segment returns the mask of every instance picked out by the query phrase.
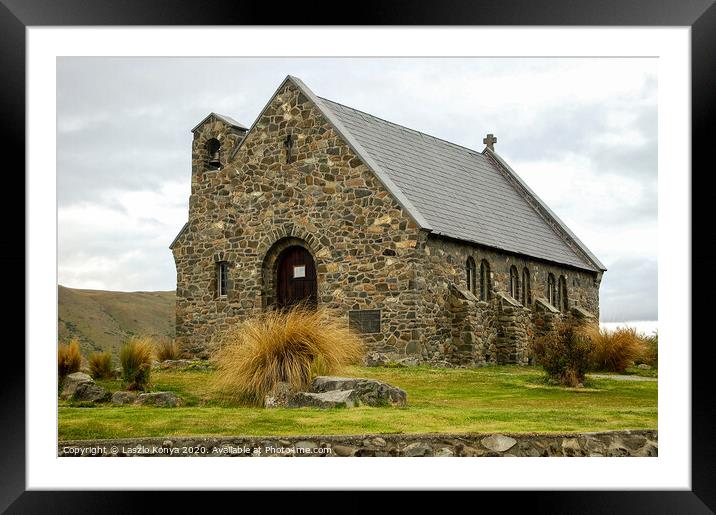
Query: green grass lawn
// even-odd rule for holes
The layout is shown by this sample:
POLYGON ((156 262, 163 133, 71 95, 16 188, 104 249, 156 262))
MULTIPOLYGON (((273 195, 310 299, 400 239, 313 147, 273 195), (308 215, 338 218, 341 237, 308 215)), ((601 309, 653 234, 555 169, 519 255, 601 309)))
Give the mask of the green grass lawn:
MULTIPOLYGON (((161 408, 130 406, 77 407, 61 400, 59 406, 59 440, 135 437, 204 435, 285 435, 447 432, 562 432, 657 428, 657 381, 620 381, 608 379, 590 379, 585 388, 573 389, 546 385, 541 369, 533 367, 495 366, 473 369, 433 369, 421 366, 408 368, 349 368, 343 375, 373 378, 401 387, 408 392, 408 406, 404 408, 360 408, 325 410, 310 408, 269 410, 226 405, 214 398, 209 386, 211 371, 152 371, 152 391, 172 390, 186 400, 186 406, 178 408, 161 408)), ((98 381, 112 391, 121 389, 120 381, 98 381)))

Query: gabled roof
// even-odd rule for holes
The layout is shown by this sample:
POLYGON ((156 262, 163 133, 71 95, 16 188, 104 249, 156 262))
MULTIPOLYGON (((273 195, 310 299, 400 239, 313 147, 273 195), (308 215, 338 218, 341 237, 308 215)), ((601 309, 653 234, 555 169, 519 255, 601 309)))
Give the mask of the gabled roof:
POLYGON ((246 131, 248 129, 243 125, 234 119, 228 116, 219 114, 214 112, 211 112, 200 122, 190 131, 193 132, 197 130, 201 126, 209 119, 212 117, 214 117, 220 120, 230 126, 239 129, 246 131))
POLYGON ((332 113, 383 173, 388 176, 410 203, 428 223, 432 233, 592 271, 606 269, 597 259, 525 184, 497 154, 489 150, 484 154, 384 120, 320 97, 324 110, 332 113), (507 178, 505 172, 511 174, 525 189, 521 192, 507 178), (537 206, 543 207, 544 212, 540 213, 527 201, 530 196, 537 206), (488 156, 488 151, 497 163, 488 156))
MULTIPOLYGON (((356 154, 377 177, 419 227, 435 234, 593 271, 604 271, 604 266, 547 206, 534 194, 501 157, 488 149, 481 153, 390 122, 317 96, 299 79, 289 75, 276 90, 249 130, 251 132, 277 93, 290 81, 308 98, 312 101, 356 154)), ((231 154, 233 158, 248 138, 244 138, 231 154)))

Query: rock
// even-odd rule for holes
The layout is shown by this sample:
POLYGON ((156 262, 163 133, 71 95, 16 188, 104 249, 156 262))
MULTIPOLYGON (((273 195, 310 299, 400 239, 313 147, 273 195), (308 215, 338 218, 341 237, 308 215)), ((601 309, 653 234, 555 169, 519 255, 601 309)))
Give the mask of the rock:
POLYGON ((349 408, 361 405, 357 393, 353 390, 336 390, 319 393, 307 392, 298 392, 290 399, 288 407, 307 407, 330 408, 349 408))
POLYGON ((646 370, 650 370, 652 367, 649 365, 644 363, 637 365, 637 368, 646 370))
POLYGON ((152 368, 161 369, 174 369, 185 368, 189 366, 193 361, 186 359, 177 359, 175 360, 153 361, 152 364, 152 368))
POLYGON ((294 446, 295 452, 299 454, 312 454, 318 447, 318 443, 311 441, 297 441, 294 446))
POLYGON ((365 365, 369 367, 382 366, 390 362, 390 358, 387 354, 376 352, 368 352, 365 356, 363 360, 365 365))
POLYGON ((68 399, 74 395, 79 385, 85 383, 89 383, 94 384, 94 380, 89 375, 82 372, 76 372, 66 376, 62 383, 62 390, 60 396, 63 399, 68 399))
POLYGON ((562 451, 565 456, 581 456, 585 454, 580 445, 577 438, 564 438, 562 441, 562 451))
POLYGON ((418 358, 413 356, 411 356, 404 358, 400 359, 397 363, 404 366, 409 367, 419 366, 420 362, 418 358))
POLYGON ((386 441, 382 438, 381 437, 377 437, 372 440, 372 444, 379 447, 383 447, 386 445, 386 441))
POLYGON ((152 392, 150 393, 145 393, 139 394, 136 403, 144 405, 148 405, 158 407, 176 407, 182 405, 182 400, 172 392, 152 392))
POLYGON ((429 363, 431 367, 438 368, 454 368, 453 364, 445 360, 434 360, 429 363))
POLYGON ((264 406, 267 408, 289 407, 291 399, 297 394, 296 390, 288 382, 279 382, 274 387, 265 397, 264 402, 264 406))
POLYGON ((454 454, 453 450, 447 447, 442 447, 435 452, 435 456, 438 457, 450 457, 454 456, 454 454))
POLYGON ((357 449, 353 447, 336 444, 331 446, 332 451, 338 456, 343 457, 353 456, 357 449))
POLYGON ((110 394, 107 390, 92 382, 82 382, 77 387, 71 398, 75 401, 98 402, 104 402, 110 400, 110 394))
POLYGON ((432 456, 433 454, 432 450, 430 446, 422 442, 416 442, 406 446, 403 450, 401 454, 407 457, 413 457, 432 456))
POLYGON ((136 402, 139 394, 133 392, 127 391, 117 391, 112 395, 111 402, 114 404, 123 405, 128 404, 132 404, 136 402))
POLYGON ((504 435, 492 435, 482 439, 481 442, 483 446, 492 451, 497 452, 504 452, 510 449, 517 443, 515 439, 504 435))
POLYGON ((193 360, 187 359, 177 359, 175 360, 166 360, 159 362, 157 361, 153 362, 152 367, 161 370, 205 370, 211 368, 208 360, 197 359, 193 360))
POLYGON ((387 405, 400 406, 405 406, 407 403, 407 395, 405 391, 399 388, 380 381, 362 378, 347 378, 327 376, 318 376, 312 382, 310 388, 311 392, 319 393, 340 390, 354 390, 356 393, 361 403, 370 406, 383 406, 387 405))

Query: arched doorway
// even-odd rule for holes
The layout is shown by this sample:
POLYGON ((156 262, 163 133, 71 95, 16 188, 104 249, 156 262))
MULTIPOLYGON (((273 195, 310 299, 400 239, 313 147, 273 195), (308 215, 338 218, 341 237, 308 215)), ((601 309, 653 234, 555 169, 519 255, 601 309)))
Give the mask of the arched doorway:
POLYGON ((276 277, 276 305, 280 308, 288 307, 303 301, 310 305, 317 306, 317 283, 315 262, 309 251, 302 246, 292 245, 281 251, 277 258, 276 277))

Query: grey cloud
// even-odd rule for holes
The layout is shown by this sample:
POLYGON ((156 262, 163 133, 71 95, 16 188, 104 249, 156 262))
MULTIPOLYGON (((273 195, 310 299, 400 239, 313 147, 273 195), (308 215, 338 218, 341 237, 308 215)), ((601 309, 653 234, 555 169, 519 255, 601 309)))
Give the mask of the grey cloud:
POLYGON ((658 320, 658 266, 655 259, 622 259, 606 265, 608 270, 604 275, 600 290, 601 304, 601 320, 607 322, 615 322, 631 320, 658 320))
MULTIPOLYGON (((641 202, 596 215, 580 211, 578 205, 566 204, 558 215, 597 227, 608 224, 616 229, 627 224, 655 225, 657 212, 656 163, 656 105, 649 100, 656 90, 655 66, 642 63, 644 79, 641 86, 610 99, 566 101, 558 109, 532 101, 529 80, 516 89, 515 97, 492 102, 492 91, 472 87, 467 78, 489 77, 507 81, 515 74, 555 74, 555 88, 560 88, 559 77, 573 72, 574 59, 400 59, 60 58, 57 65, 57 124, 58 204, 60 208, 96 202, 125 215, 129 214, 110 191, 157 191, 170 182, 190 183, 191 128, 212 110, 226 114, 249 126, 286 74, 299 75, 317 94, 421 131, 479 150, 486 132, 494 132, 499 138, 497 149, 508 161, 556 160, 569 155, 580 155, 608 182, 613 175, 637 179, 645 186, 641 202), (606 148, 594 139, 610 131, 610 114, 624 111, 634 116, 627 128, 646 142, 639 146, 615 143, 606 148), (478 108, 464 109, 470 102, 478 108)), ((90 231, 76 226, 59 228, 60 263, 82 264, 79 256, 116 257, 141 248, 141 253, 117 265, 110 278, 91 271, 67 275, 73 286, 81 287, 84 281, 102 282, 112 289, 171 289, 176 276, 168 244, 181 226, 169 230, 150 215, 144 220, 135 220, 139 234, 110 228, 90 231)), ((656 255, 651 262, 613 260, 602 286, 602 310, 605 317, 656 318, 655 290, 644 285, 655 282, 656 255)), ((188 196, 171 204, 188 206, 188 196)), ((621 80, 617 73, 608 80, 621 80)), ((608 69, 603 60, 596 64, 608 69)))

